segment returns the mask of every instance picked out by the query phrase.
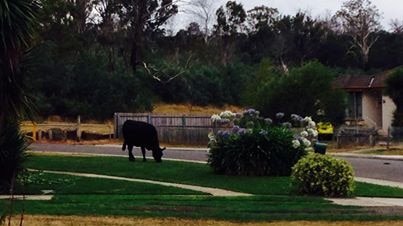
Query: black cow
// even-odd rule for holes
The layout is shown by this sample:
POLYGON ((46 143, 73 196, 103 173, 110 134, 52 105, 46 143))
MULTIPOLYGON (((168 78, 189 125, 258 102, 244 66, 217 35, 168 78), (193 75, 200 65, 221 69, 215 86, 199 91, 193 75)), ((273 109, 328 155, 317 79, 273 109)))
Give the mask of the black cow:
POLYGON ((143 157, 143 161, 146 161, 145 154, 145 149, 152 150, 153 157, 156 162, 162 162, 161 158, 163 154, 162 151, 166 148, 160 148, 159 143, 157 132, 154 126, 150 124, 144 122, 138 121, 128 120, 124 122, 122 129, 124 141, 122 148, 123 152, 126 148, 126 144, 128 146, 129 154, 129 161, 134 161, 135 159, 132 152, 134 146, 141 147, 143 157))

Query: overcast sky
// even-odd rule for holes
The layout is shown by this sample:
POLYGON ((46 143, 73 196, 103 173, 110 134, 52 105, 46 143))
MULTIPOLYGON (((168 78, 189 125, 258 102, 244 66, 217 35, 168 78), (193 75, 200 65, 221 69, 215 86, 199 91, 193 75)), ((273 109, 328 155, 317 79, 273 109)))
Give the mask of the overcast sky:
MULTIPOLYGON (((246 10, 253 8, 255 6, 265 5, 270 7, 277 8, 281 14, 291 15, 295 15, 300 10, 309 12, 313 17, 322 16, 329 12, 333 15, 341 6, 344 1, 342 0, 237 0, 237 2, 241 2, 246 10)), ((379 10, 382 16, 381 25, 387 30, 392 19, 397 19, 402 22, 403 18, 403 0, 372 0, 372 2, 379 10)), ((182 27, 187 25, 192 20, 187 16, 183 16, 185 15, 181 14, 175 19, 175 23, 182 24, 182 27)), ((226 0, 217 0, 217 6, 226 4, 226 0)))

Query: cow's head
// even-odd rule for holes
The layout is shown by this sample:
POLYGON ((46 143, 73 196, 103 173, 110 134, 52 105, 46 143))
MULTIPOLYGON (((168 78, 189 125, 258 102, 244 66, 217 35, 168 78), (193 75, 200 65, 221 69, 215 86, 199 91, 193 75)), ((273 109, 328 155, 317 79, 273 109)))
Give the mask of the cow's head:
POLYGON ((163 161, 161 159, 163 155, 163 150, 165 150, 165 146, 164 148, 158 148, 152 151, 154 152, 152 152, 154 160, 159 163, 163 161))

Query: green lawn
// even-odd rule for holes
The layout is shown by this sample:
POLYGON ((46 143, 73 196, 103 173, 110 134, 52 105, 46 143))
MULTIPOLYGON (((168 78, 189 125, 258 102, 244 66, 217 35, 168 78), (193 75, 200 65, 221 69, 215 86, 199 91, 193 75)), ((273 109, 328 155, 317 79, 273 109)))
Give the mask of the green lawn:
MULTIPOLYGON (((393 216, 384 211, 379 211, 375 214, 374 209, 368 208, 338 206, 319 197, 294 196, 289 185, 290 181, 289 177, 244 177, 215 175, 207 165, 202 164, 164 161, 161 165, 151 161, 145 163, 141 162, 130 163, 125 158, 113 157, 93 157, 53 156, 33 155, 26 163, 27 167, 37 169, 82 172, 157 180, 221 188, 255 194, 250 197, 216 197, 187 190, 140 183, 78 177, 44 173, 34 173, 27 188, 30 193, 37 193, 44 189, 51 189, 55 191, 55 197, 50 201, 17 201, 14 206, 16 214, 23 209, 26 214, 56 215, 111 216, 166 217, 216 219, 248 221, 273 220, 360 220, 403 219, 403 216, 393 216)), ((366 196, 372 196, 403 197, 403 190, 358 183, 355 195, 366 196)), ((4 205, 6 201, 1 201, 0 205, 4 205)))
POLYGON ((85 194, 98 195, 100 194, 105 195, 114 195, 112 194, 124 195, 201 195, 205 194, 200 192, 171 187, 166 186, 124 181, 83 177, 64 175, 60 175, 38 172, 29 172, 29 178, 24 187, 19 186, 17 189, 17 193, 21 193, 21 191, 25 191, 25 194, 43 194, 42 190, 53 190, 55 194, 83 195, 85 194))
MULTIPOLYGON (((91 173, 116 176, 129 177, 141 179, 149 179, 162 181, 196 185, 219 188, 259 195, 288 195, 292 194, 292 190, 289 177, 263 177, 215 175, 207 164, 189 163, 170 161, 165 161, 159 164, 152 161, 144 162, 138 161, 133 163, 128 161, 124 158, 116 157, 90 157, 68 156, 54 156, 34 155, 26 162, 26 166, 30 168, 44 170, 69 171, 74 172, 91 173)), ((362 183, 356 183, 356 190, 353 196, 398 197, 403 197, 403 189, 394 188, 362 183)))

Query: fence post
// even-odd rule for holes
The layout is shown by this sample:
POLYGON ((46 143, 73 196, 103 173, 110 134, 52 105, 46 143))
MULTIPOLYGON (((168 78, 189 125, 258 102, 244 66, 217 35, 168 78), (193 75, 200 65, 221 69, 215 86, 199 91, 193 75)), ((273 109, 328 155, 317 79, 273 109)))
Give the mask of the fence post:
POLYGON ((182 127, 186 127, 186 120, 185 115, 182 115, 182 127))
POLYGON ((37 126, 35 122, 33 122, 32 137, 33 141, 35 142, 37 139, 37 133, 36 135, 37 131, 37 126))
POLYGON ((119 138, 120 134, 119 135, 119 130, 118 126, 120 125, 118 125, 119 119, 119 113, 114 113, 114 138, 119 138))
POLYGON ((152 124, 152 118, 151 114, 148 114, 147 117, 147 123, 152 124))
POLYGON ((391 136, 391 131, 389 130, 391 130, 389 126, 388 128, 387 135, 387 149, 389 152, 390 146, 390 141, 391 137, 390 134, 391 136))
POLYGON ((110 121, 108 121, 109 135, 109 140, 111 140, 112 139, 113 127, 110 121))
POLYGON ((81 133, 80 129, 81 123, 81 119, 80 115, 78 115, 77 120, 77 127, 76 132, 78 142, 79 141, 81 140, 81 133))

